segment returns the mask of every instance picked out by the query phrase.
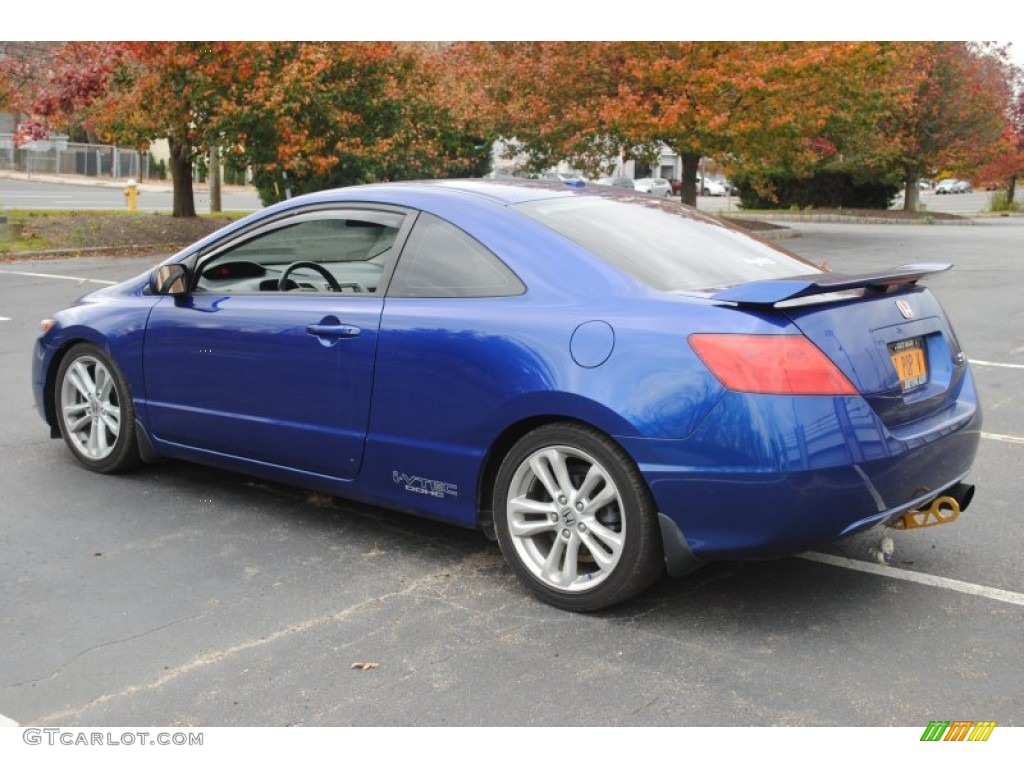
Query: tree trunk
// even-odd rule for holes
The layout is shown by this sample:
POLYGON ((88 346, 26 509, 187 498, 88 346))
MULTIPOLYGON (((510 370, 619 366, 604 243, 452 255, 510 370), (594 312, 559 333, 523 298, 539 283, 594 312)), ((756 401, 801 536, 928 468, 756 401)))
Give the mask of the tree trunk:
POLYGON ((187 140, 169 138, 170 154, 169 162, 173 185, 173 199, 172 216, 184 218, 196 216, 193 192, 192 175, 191 148, 187 140))
POLYGON ((905 179, 904 202, 903 211, 916 212, 920 210, 920 189, 919 185, 920 177, 920 171, 918 167, 907 166, 905 169, 905 179))
POLYGON ((210 148, 209 159, 209 177, 210 199, 210 213, 218 213, 222 211, 221 192, 221 175, 219 157, 219 148, 215 146, 210 148))
POLYGON ((1015 193, 1016 179, 1016 175, 1009 177, 1007 184, 1007 203, 1011 205, 1014 203, 1015 193))
POLYGON ((682 175, 681 179, 682 183, 681 196, 682 203, 693 206, 697 205, 697 177, 701 155, 698 153, 680 153, 682 164, 682 175))

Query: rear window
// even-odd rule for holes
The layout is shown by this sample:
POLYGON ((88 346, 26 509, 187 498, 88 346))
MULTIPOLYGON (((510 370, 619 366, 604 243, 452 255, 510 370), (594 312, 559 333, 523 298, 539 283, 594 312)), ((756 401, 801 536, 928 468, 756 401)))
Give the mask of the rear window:
POLYGON ((753 281, 819 273, 820 269, 791 254, 713 221, 695 215, 677 202, 634 198, 614 199, 602 197, 580 196, 533 201, 516 205, 518 210, 569 238, 613 266, 655 289, 666 291, 699 291, 741 284, 753 281))

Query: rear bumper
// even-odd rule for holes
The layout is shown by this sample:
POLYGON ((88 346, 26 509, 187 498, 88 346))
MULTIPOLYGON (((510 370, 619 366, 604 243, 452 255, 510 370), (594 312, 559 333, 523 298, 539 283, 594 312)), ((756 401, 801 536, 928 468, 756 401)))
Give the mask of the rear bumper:
POLYGON ((661 514, 676 524, 689 555, 700 560, 775 558, 802 552, 887 521, 926 502, 964 478, 971 468, 980 440, 981 412, 969 374, 954 406, 893 432, 884 426, 860 397, 784 397, 729 394, 690 437, 684 440, 623 439, 648 482, 661 514))

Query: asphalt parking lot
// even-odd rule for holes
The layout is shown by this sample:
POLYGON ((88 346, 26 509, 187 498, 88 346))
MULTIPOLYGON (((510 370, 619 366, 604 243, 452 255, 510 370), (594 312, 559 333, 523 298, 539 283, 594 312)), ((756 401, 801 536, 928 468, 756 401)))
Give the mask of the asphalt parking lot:
POLYGON ((0 576, 2 580, 0 717, 35 726, 163 725, 172 726, 308 725, 413 726, 910 726, 922 729, 932 720, 996 720, 1000 726, 1024 726, 1024 573, 1020 500, 1024 453, 1024 275, 1024 218, 951 226, 805 224, 794 226, 785 246, 836 270, 852 272, 910 262, 953 261, 957 270, 931 281, 972 360, 987 419, 972 482, 979 488, 972 506, 954 525, 891 534, 897 545, 891 566, 874 565, 870 551, 882 532, 864 534, 803 557, 774 562, 714 564, 682 580, 664 579, 637 600, 596 616, 567 614, 533 600, 506 569, 496 546, 478 534, 219 471, 170 462, 113 478, 82 470, 34 412, 29 384, 29 356, 40 318, 90 289, 139 273, 158 259, 34 261, 0 266, 0 576))

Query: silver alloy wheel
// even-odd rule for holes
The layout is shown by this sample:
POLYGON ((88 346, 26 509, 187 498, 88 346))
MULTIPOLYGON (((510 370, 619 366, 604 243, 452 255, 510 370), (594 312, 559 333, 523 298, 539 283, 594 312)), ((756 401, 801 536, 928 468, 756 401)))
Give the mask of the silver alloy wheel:
POLYGON ((609 472, 593 457, 580 449, 564 445, 557 445, 538 450, 528 456, 517 468, 509 485, 506 508, 509 533, 519 559, 533 575, 547 586, 559 590, 578 593, 594 589, 614 571, 622 556, 626 532, 622 497, 609 472))
POLYGON ((60 404, 64 430, 72 447, 85 458, 96 461, 106 459, 116 448, 121 429, 122 410, 115 381, 111 372, 102 361, 93 356, 83 355, 74 360, 65 372, 61 383, 60 404))

